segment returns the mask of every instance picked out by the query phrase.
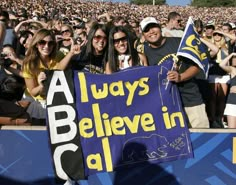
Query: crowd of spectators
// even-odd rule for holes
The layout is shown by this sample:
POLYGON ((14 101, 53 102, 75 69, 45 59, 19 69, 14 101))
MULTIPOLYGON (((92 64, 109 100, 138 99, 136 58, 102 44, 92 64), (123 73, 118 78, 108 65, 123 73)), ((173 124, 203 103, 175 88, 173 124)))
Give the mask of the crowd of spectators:
MULTIPOLYGON (((3 83, 7 76, 10 76, 25 81, 22 86, 20 97, 12 95, 9 99, 0 94, 0 100, 4 106, 0 107, 0 124, 45 124, 45 101, 43 83, 46 77, 40 69, 66 69, 68 62, 71 69, 86 69, 91 72, 106 73, 112 73, 123 69, 124 66, 120 64, 120 55, 128 54, 132 57, 127 57, 127 66, 142 65, 155 65, 149 57, 147 62, 144 42, 148 40, 147 33, 153 29, 162 29, 163 37, 163 41, 167 37, 182 37, 184 28, 190 15, 194 20, 199 22, 199 33, 207 46, 215 56, 218 51, 218 47, 214 40, 217 35, 221 37, 230 44, 230 47, 225 45, 225 57, 235 51, 235 47, 236 35, 234 31, 236 27, 236 7, 220 7, 208 8, 204 7, 156 5, 138 5, 123 3, 114 3, 105 1, 51 0, 47 1, 43 0, 4 0, 0 2, 0 20, 1 26, 4 22, 4 37, 3 48, 8 48, 11 52, 2 52, 1 60, 5 61, 0 68, 0 82, 3 83), (43 113, 36 121, 33 119, 32 114, 38 106, 41 106, 43 113), (154 25, 148 26, 145 21, 145 26, 140 24, 147 17, 152 17, 154 25), (59 62, 58 56, 66 62, 66 65, 62 67, 57 65, 53 61, 59 62), (5 109, 10 103, 14 107, 14 111, 5 109), (6 121, 5 116, 8 115, 15 115, 6 121), (53 51, 58 48, 57 55, 52 55, 53 51), (80 54, 74 56, 76 47, 80 54), (33 102, 41 95, 37 104, 33 102), (229 34, 224 30, 229 27, 229 34), (111 53, 118 53, 117 55, 111 56, 111 53), (164 34, 164 30, 170 33, 164 34), (136 61, 137 57, 141 61, 136 61), (10 64, 5 64, 7 60, 10 64), (106 54, 110 51, 110 55, 106 54), (178 36, 173 35, 178 33, 178 36), (77 61, 80 61, 79 66, 77 61), (34 68, 37 69, 35 73, 34 68)), ((208 119, 212 122, 216 122, 218 118, 222 122, 226 120, 223 114, 228 91, 226 89, 223 95, 220 117, 215 118, 215 111, 208 112, 208 119)), ((15 93, 17 87, 11 86, 15 93)), ((226 81, 222 84, 227 86, 226 81)), ((223 46, 219 46, 222 50, 223 46)), ((225 127, 221 123, 221 127, 225 127)))
POLYGON ((72 21, 78 18, 87 21, 93 19, 97 20, 102 14, 107 13, 114 17, 122 17, 126 20, 136 20, 140 22, 143 18, 150 16, 154 17, 162 23, 165 24, 167 20, 167 16, 169 12, 175 11, 181 14, 184 24, 190 15, 195 19, 201 19, 205 23, 211 20, 214 20, 216 24, 220 25, 226 22, 236 22, 236 7, 217 7, 209 8, 203 7, 181 6, 176 6, 160 5, 162 6, 144 5, 138 6, 138 5, 123 3, 114 3, 107 1, 94 1, 72 0, 51 0, 47 1, 41 0, 4 0, 0 2, 1 8, 6 9, 10 14, 11 19, 15 19, 14 24, 19 21, 32 18, 37 19, 44 21, 55 19, 55 20, 59 19, 63 20, 72 21))

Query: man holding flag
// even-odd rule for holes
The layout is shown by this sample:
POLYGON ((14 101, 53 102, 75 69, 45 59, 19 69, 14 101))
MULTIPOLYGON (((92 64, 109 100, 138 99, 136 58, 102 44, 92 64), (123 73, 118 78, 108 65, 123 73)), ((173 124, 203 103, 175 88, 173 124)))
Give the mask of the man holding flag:
POLYGON ((192 128, 209 128, 209 121, 205 109, 205 105, 204 103, 196 81, 195 76, 203 69, 207 77, 208 65, 206 51, 206 47, 200 40, 198 35, 195 31, 193 25, 193 21, 189 20, 185 30, 184 35, 181 40, 180 38, 168 37, 163 37, 161 32, 161 28, 156 19, 152 17, 148 17, 142 20, 140 24, 144 37, 146 41, 144 44, 144 52, 148 59, 149 65, 164 65, 163 58, 168 55, 173 54, 177 54, 179 59, 177 63, 173 61, 173 70, 168 72, 167 77, 168 81, 171 81, 177 83, 180 93, 182 100, 183 106, 189 121, 189 126, 192 128))

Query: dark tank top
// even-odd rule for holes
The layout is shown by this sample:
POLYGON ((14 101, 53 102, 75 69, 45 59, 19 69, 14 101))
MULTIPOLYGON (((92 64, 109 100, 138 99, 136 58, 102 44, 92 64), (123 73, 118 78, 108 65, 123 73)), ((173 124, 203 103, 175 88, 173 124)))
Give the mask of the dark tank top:
POLYGON ((236 76, 234 76, 234 77, 230 79, 230 86, 236 86, 236 76))
MULTIPOLYGON (((236 93, 229 93, 227 100, 227 104, 236 104, 236 93)), ((236 76, 234 76, 234 77, 230 79, 230 87, 235 86, 236 86, 236 76)))

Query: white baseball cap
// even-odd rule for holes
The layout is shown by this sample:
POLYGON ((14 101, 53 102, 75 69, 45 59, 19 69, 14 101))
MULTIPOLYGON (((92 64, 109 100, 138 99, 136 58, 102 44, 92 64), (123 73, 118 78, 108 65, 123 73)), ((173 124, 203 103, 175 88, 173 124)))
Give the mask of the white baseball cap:
POLYGON ((147 25, 152 24, 158 24, 156 25, 160 26, 157 20, 153 17, 147 17, 143 19, 140 23, 140 25, 143 32, 147 26, 147 25))

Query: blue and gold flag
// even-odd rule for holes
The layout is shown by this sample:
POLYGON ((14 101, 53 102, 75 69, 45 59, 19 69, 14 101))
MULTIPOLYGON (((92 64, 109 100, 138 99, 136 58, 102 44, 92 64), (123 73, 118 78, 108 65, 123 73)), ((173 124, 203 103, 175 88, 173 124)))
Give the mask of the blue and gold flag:
POLYGON ((193 18, 189 17, 182 39, 177 52, 177 56, 182 56, 187 58, 191 60, 197 64, 204 72, 206 77, 207 77, 209 68, 209 62, 207 56, 207 46, 202 42, 201 42, 199 34, 198 34, 194 28, 194 24, 192 19, 193 18))

